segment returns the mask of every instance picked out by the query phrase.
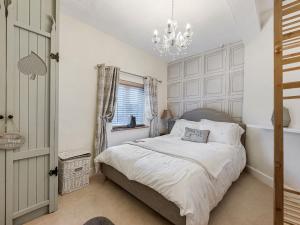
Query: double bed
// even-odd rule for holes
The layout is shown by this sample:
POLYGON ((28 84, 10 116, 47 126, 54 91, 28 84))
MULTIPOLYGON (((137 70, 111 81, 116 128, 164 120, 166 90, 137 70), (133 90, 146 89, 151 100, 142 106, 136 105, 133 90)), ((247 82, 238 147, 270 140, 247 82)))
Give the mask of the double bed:
MULTIPOLYGON (((100 167, 103 174, 109 179, 120 186, 171 222, 176 225, 208 225, 210 211, 220 202, 232 183, 237 179, 244 168, 246 163, 246 157, 244 145, 245 136, 245 132, 240 136, 239 144, 235 145, 214 142, 202 143, 198 143, 185 141, 171 132, 171 135, 166 135, 159 137, 142 140, 108 148, 95 159, 95 163, 100 163, 100 167)), ((198 122, 206 120, 238 125, 239 128, 245 129, 244 125, 235 121, 228 115, 224 113, 209 109, 197 109, 183 114, 180 120, 198 122)))

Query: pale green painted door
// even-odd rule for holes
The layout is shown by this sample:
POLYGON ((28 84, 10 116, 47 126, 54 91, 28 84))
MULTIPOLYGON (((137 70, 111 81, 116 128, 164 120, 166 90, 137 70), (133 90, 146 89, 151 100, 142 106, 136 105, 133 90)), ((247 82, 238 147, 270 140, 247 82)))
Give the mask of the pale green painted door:
POLYGON ((25 144, 19 149, 6 152, 6 225, 17 224, 28 219, 31 212, 39 213, 52 212, 56 210, 57 206, 57 177, 48 175, 50 169, 54 169, 57 165, 57 140, 56 127, 57 97, 56 93, 57 87, 57 62, 50 58, 50 53, 56 51, 56 0, 13 0, 8 8, 7 29, 7 101, 6 114, 14 117, 12 119, 8 119, 7 126, 8 131, 17 131, 25 136, 25 144), (38 76, 33 80, 28 76, 19 72, 17 65, 18 61, 32 52, 32 51, 39 55, 46 63, 48 70, 46 76, 38 76))
MULTIPOLYGON (((5 46, 6 41, 6 28, 5 9, 4 0, 0 0, 0 133, 5 131, 4 130, 4 129, 6 105, 6 49, 5 51, 6 45, 5 46)), ((5 151, 0 151, 0 225, 5 224, 5 151)))

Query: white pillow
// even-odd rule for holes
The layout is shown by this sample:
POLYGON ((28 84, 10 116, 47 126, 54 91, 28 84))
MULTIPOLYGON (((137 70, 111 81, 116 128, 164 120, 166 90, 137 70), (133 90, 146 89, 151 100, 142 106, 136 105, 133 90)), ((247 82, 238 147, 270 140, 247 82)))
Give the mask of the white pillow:
POLYGON ((237 124, 236 123, 218 122, 205 119, 200 120, 200 129, 209 130, 210 130, 210 133, 208 138, 208 142, 215 142, 227 144, 237 146, 241 144, 240 140, 243 133, 244 133, 244 129, 243 129, 237 124))
POLYGON ((178 121, 177 119, 170 133, 170 135, 173 135, 178 137, 182 137, 184 135, 185 129, 186 127, 194 129, 199 129, 200 125, 200 122, 191 121, 183 119, 179 119, 178 121))

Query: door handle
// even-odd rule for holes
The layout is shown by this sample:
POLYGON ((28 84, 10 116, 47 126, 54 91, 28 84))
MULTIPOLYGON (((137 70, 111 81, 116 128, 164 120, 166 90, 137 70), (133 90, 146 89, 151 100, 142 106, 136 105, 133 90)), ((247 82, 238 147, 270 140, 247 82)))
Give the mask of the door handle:
POLYGON ((4 119, 4 116, 2 115, 0 115, 0 120, 4 119))

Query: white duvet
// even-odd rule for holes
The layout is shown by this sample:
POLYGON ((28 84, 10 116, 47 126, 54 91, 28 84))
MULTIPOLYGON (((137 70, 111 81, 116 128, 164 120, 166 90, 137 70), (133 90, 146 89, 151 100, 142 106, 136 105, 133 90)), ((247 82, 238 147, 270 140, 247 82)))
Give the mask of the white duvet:
POLYGON ((234 146, 217 143, 208 143, 206 144, 183 141, 178 137, 167 135, 159 137, 150 139, 145 139, 140 142, 133 143, 129 143, 109 148, 95 158, 95 162, 108 164, 124 174, 129 180, 133 180, 148 186, 157 191, 167 199, 173 202, 179 207, 181 216, 186 216, 186 225, 208 225, 210 211, 216 206, 230 186, 239 176, 245 166, 246 160, 245 151, 243 146, 234 146))

